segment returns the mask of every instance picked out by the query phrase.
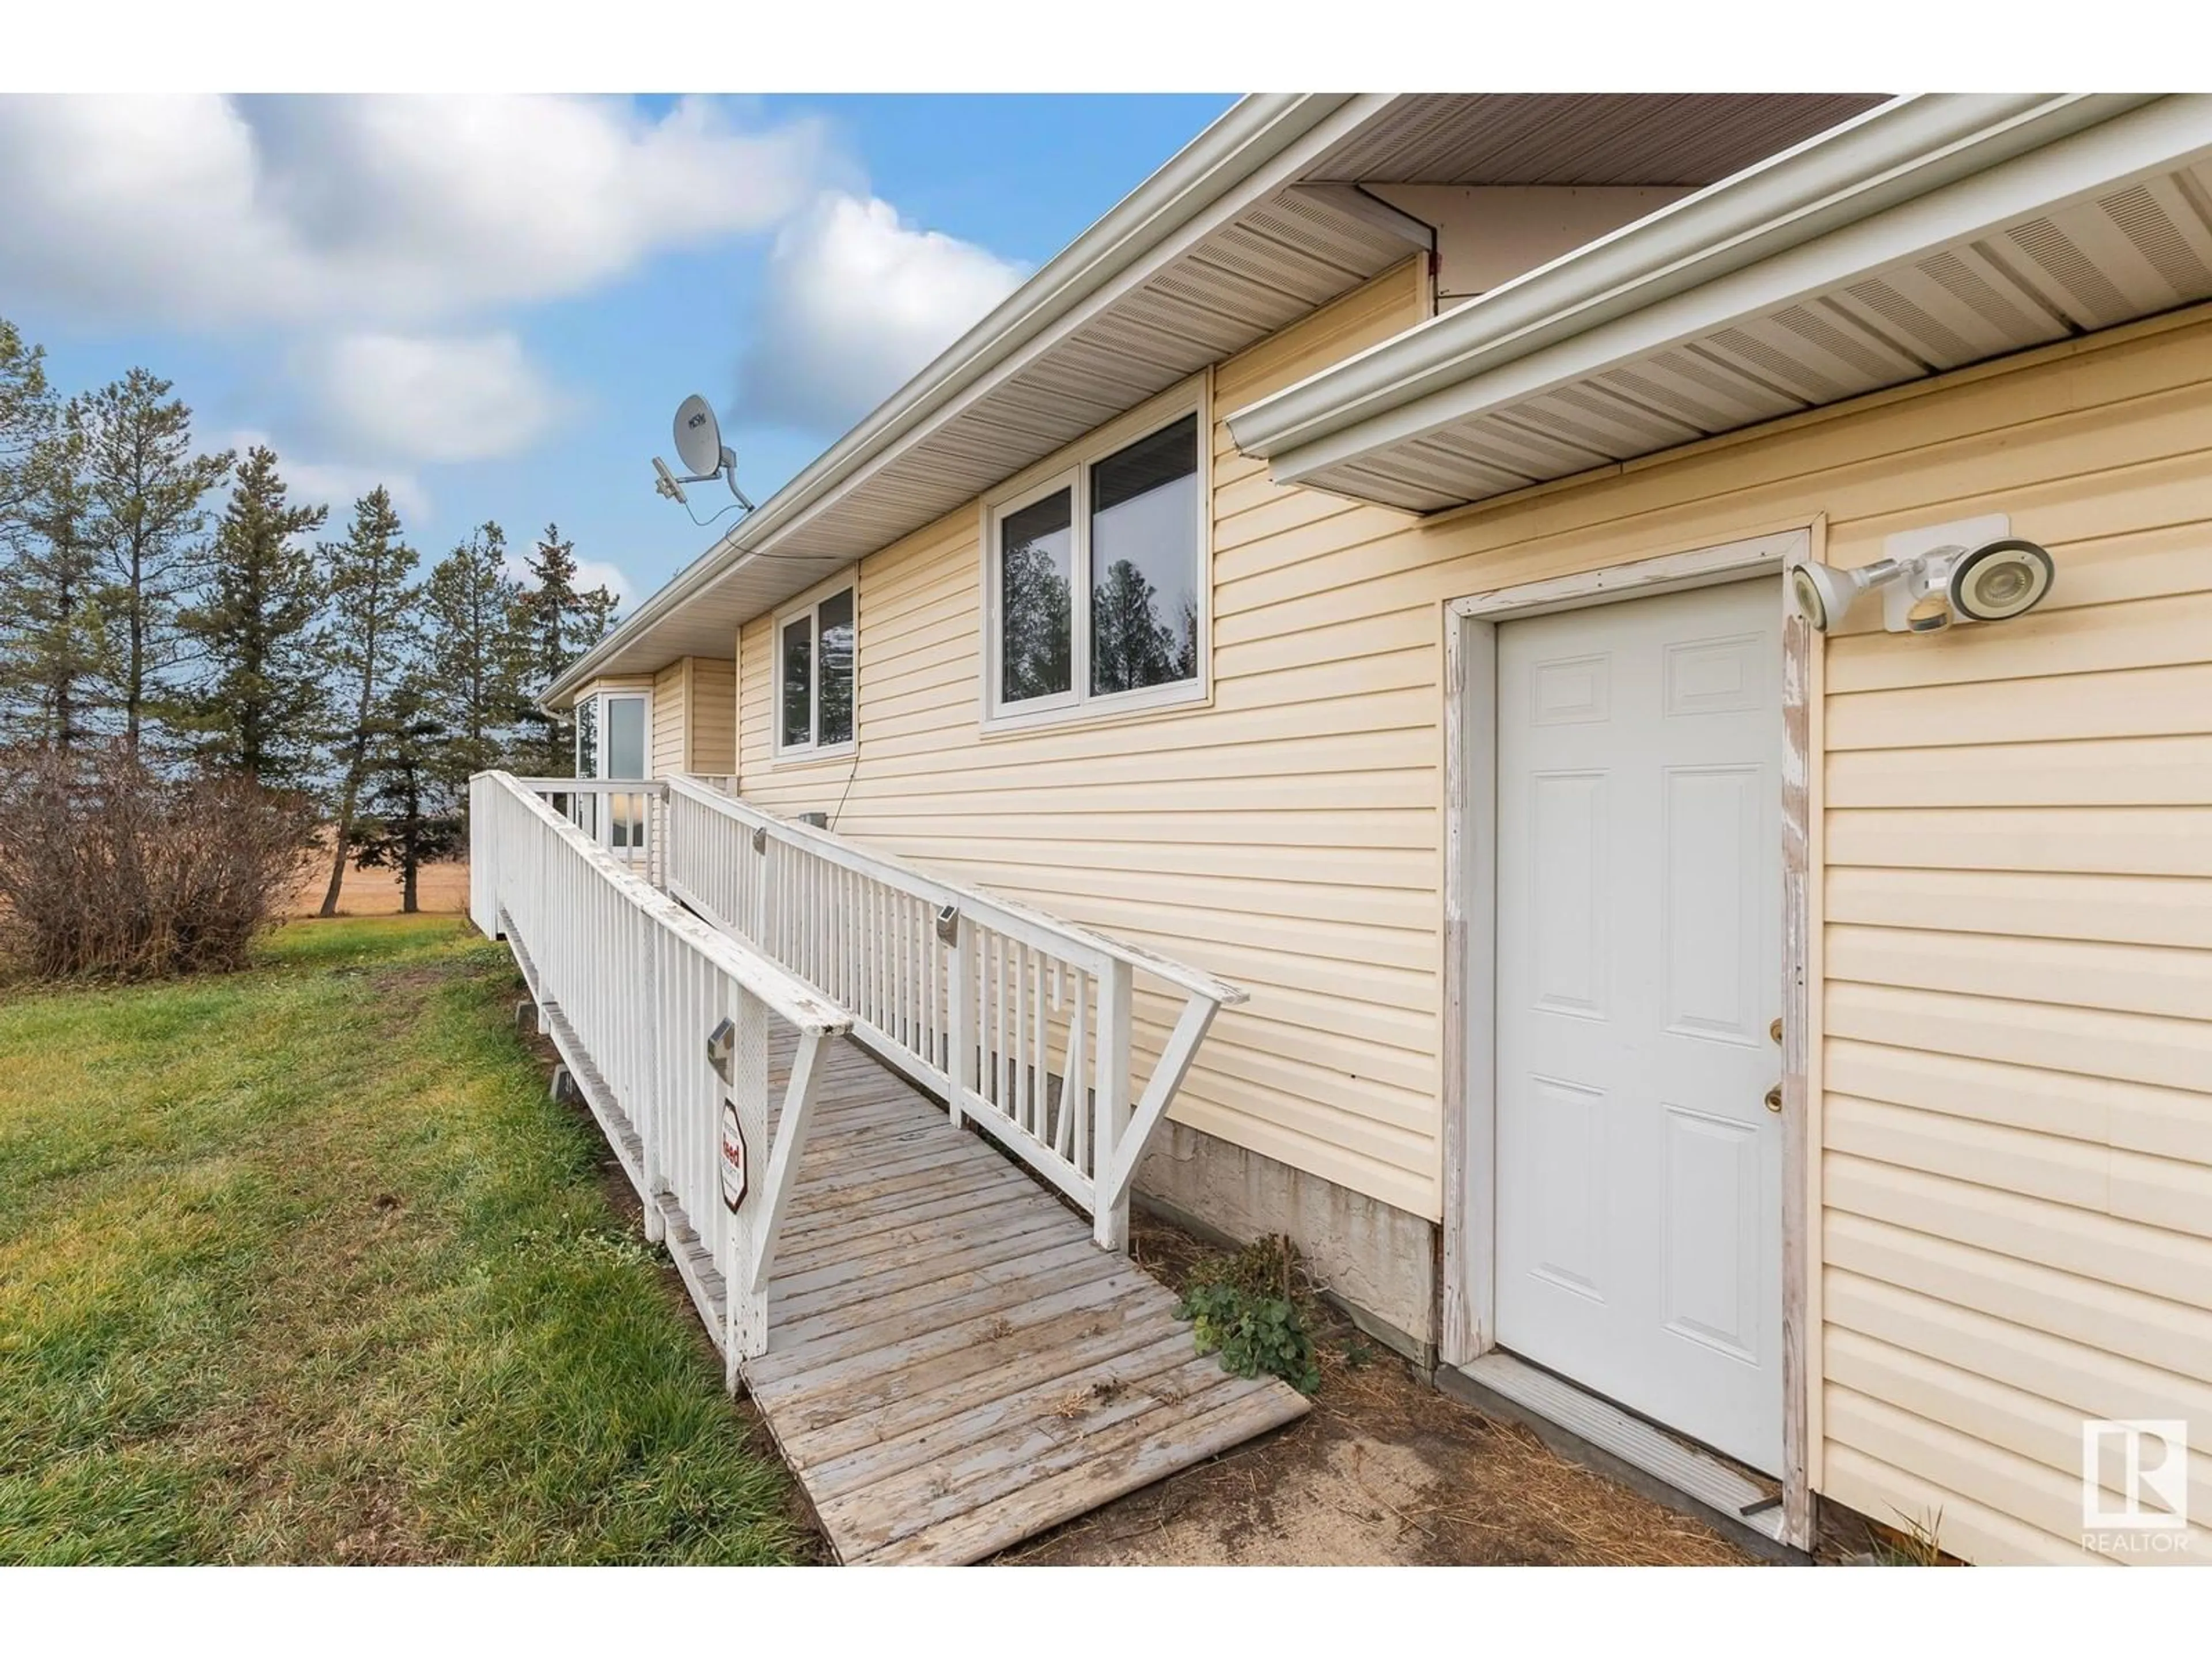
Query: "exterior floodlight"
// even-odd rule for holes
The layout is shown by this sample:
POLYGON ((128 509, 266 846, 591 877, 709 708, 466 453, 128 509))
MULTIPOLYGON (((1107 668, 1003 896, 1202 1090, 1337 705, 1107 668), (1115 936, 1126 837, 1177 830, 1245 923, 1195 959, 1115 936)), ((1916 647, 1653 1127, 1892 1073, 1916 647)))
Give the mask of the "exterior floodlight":
POLYGON ((1892 632, 1936 633, 1955 623, 2005 621, 2022 615, 2040 603, 2051 591, 2055 574, 2054 562, 2045 548, 2021 539, 2005 536, 1972 546, 1954 544, 1932 549, 1903 562, 1905 575, 1884 586, 1885 626, 1892 632))
POLYGON ((1826 632, 1840 625, 1861 595, 1875 588, 1882 592, 1885 629, 1894 633, 1937 633, 1957 623, 1997 622, 2021 616, 2044 600, 2052 587, 2056 567, 2048 551, 2035 544, 2007 536, 1975 544, 1949 544, 1848 569, 1809 561, 1790 568, 1790 589, 1796 607, 1815 630, 1826 632))
POLYGON ((1871 587, 1892 580, 1904 573, 1899 562, 1886 560, 1859 568, 1843 568, 1810 561, 1791 568, 1790 589, 1799 609, 1815 631, 1826 632, 1842 623, 1860 595, 1871 587))
POLYGON ((2011 619, 2035 607, 2049 592, 2055 576, 2054 561, 2041 546, 2019 538, 2006 538, 1986 544, 1956 559, 1948 573, 1945 589, 1952 610, 1962 620, 1990 622, 2011 619))
POLYGON ((678 406, 673 422, 674 443, 681 462, 690 472, 678 478, 658 456, 653 459, 657 474, 656 493, 689 507, 682 485, 720 479, 726 481, 737 506, 750 513, 753 505, 735 483, 735 453, 722 442, 716 416, 706 398, 693 393, 678 406))

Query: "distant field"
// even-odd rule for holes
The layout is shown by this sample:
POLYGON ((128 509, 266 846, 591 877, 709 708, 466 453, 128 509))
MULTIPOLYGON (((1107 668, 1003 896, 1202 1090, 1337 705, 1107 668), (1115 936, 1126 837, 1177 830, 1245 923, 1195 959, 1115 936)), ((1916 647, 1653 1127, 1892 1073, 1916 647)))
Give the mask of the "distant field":
POLYGON ((661 1265, 625 1225, 602 1187, 596 1133, 548 1096, 543 1071, 510 1021, 518 981, 507 954, 448 918, 296 923, 276 933, 253 971, 183 983, 0 994, 0 1563, 379 1562, 782 1562, 810 1553, 784 1468, 723 1393, 720 1363, 661 1265))
MULTIPOLYGON (((403 888, 398 872, 381 870, 362 870, 348 866, 342 888, 339 911, 342 915, 368 916, 399 914, 403 888)), ((418 905, 422 915, 462 915, 467 910, 468 865, 465 860, 429 866, 419 873, 418 905)), ((283 911, 288 916, 312 916, 319 914, 331 866, 327 840, 319 849, 303 861, 301 875, 283 911)))

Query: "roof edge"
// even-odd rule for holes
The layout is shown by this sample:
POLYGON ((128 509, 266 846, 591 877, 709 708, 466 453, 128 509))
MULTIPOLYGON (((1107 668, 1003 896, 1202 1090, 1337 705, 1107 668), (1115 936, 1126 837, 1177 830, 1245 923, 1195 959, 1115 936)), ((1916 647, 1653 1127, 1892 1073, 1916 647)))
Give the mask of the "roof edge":
POLYGON ((653 594, 539 695, 541 703, 557 707, 637 637, 714 585, 781 532, 795 526, 857 472, 918 434, 978 381, 1076 310, 1114 280, 1143 266, 1166 242, 1356 96, 1349 94, 1260 94, 1244 96, 852 429, 653 594))
POLYGON ((2156 100, 2154 94, 1921 94, 1882 104, 1444 313, 1226 416, 1232 438, 1243 453, 1268 460, 1277 482, 1290 482, 1471 412, 1443 404, 1469 401, 1469 382, 1537 353, 2156 100))

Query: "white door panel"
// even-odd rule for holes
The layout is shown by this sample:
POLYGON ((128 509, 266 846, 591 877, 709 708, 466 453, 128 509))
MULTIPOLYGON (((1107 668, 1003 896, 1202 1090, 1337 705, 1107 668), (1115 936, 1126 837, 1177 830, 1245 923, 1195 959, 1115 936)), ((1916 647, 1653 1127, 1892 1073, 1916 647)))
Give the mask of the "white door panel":
POLYGON ((1781 1454, 1779 1120, 1763 1103, 1781 1063, 1768 1028, 1780 1009, 1780 618, 1779 584, 1759 580, 1504 623, 1498 633, 1497 1322, 1500 1344, 1749 1463, 1776 1470, 1781 1454))

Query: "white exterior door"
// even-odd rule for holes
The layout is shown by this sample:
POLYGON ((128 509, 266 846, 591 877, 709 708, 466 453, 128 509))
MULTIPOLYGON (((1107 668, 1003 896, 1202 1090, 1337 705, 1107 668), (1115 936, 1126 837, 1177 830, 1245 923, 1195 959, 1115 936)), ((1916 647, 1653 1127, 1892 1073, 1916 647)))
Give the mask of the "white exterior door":
POLYGON ((1781 586, 1764 580, 1501 623, 1498 634, 1496 1323, 1500 1345, 1758 1468, 1778 1472, 1782 1450, 1780 1121, 1764 1099, 1780 1078, 1780 1052, 1769 1030, 1780 1011, 1781 586))

